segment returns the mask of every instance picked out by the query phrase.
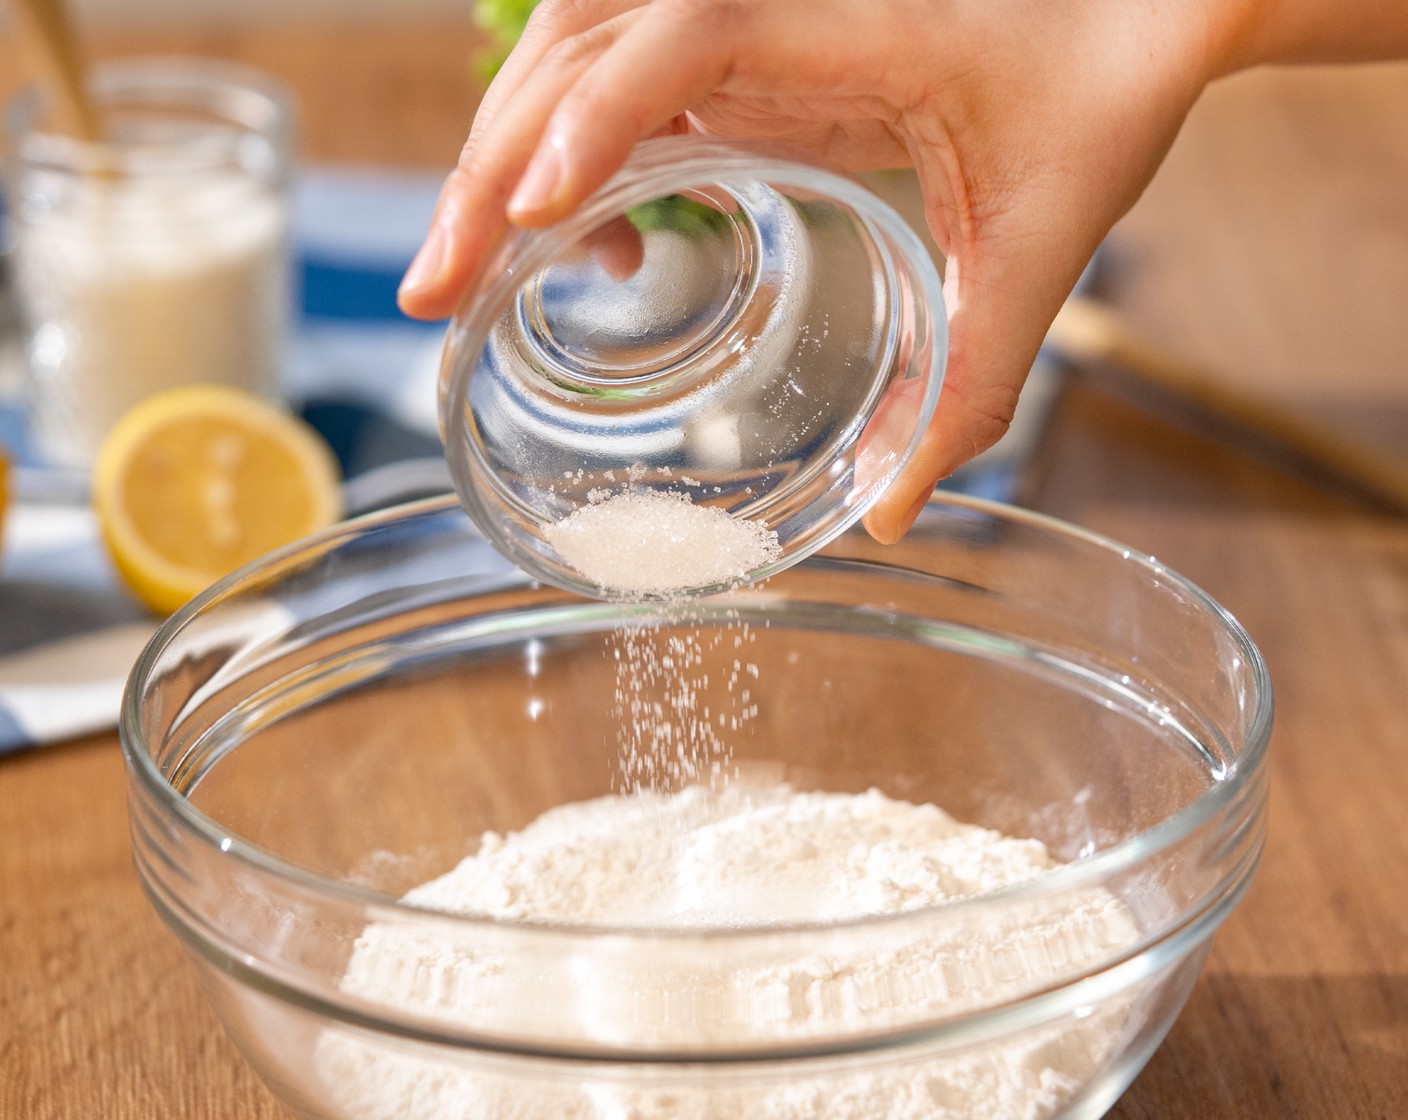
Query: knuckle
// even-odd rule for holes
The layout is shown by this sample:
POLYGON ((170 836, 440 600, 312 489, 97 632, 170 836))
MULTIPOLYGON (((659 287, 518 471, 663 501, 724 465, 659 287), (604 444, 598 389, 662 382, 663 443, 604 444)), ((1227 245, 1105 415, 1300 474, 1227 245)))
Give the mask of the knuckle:
POLYGON ((575 68, 599 54, 602 44, 602 35, 595 28, 558 39, 543 51, 540 65, 544 67, 563 69, 575 68))
POLYGON ((447 194, 462 192, 471 185, 475 178, 471 171, 470 160, 462 158, 460 162, 449 172, 443 185, 443 192, 447 194))
POLYGON ((475 162, 472 157, 464 158, 449 172, 441 189, 438 209, 441 219, 452 225, 458 224, 464 212, 472 207, 475 199, 507 197, 517 182, 508 168, 488 166, 482 161, 475 162))
POLYGON ((556 39, 574 34, 586 27, 594 25, 604 19, 603 6, 598 0, 539 0, 531 13, 523 36, 534 38, 556 39))
POLYGON ((594 0, 541 0, 533 12, 520 42, 538 59, 535 68, 576 68, 595 57, 610 39, 609 26, 615 14, 610 5, 594 0))
POLYGON ((741 0, 655 0, 655 8, 661 16, 672 19, 702 34, 707 34, 718 38, 736 34, 743 23, 747 13, 747 5, 741 0))
POLYGON ((1019 395, 1018 390, 1008 385, 987 385, 969 395, 965 409, 965 430, 970 446, 971 456, 975 456, 995 444, 1009 429, 1014 417, 1019 395))

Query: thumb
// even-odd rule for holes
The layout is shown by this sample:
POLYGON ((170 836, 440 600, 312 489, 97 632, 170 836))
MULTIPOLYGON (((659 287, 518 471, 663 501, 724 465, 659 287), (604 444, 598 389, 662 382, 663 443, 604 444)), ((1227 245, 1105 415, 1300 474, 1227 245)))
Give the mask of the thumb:
POLYGON ((1049 326, 1086 265, 1099 238, 1067 228, 1059 235, 1041 237, 1023 236, 1016 218, 1012 216, 985 229, 980 236, 953 245, 945 270, 944 291, 948 317, 949 347, 943 386, 932 419, 917 448, 897 478, 866 515, 864 526, 880 543, 894 543, 910 529, 938 481, 996 442, 1009 428, 1021 390, 1049 326))

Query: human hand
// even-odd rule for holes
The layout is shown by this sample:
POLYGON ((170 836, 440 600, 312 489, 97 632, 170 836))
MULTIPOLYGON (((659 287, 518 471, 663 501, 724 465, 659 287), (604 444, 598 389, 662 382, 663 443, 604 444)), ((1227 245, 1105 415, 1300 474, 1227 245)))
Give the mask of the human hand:
POLYGON ((928 225, 945 258, 950 347, 945 383, 934 421, 903 473, 866 517, 866 526, 879 541, 897 541, 917 515, 936 482, 1002 436, 1046 329, 1100 240, 1140 193, 1202 87, 1221 68, 1222 18, 1235 7, 1229 0, 1193 0, 1171 6, 1124 0, 1091 0, 1059 5, 1037 0, 542 0, 515 50, 486 94, 458 166, 446 182, 425 244, 402 285, 401 307, 415 317, 435 318, 451 313, 507 223, 542 227, 564 217, 621 166, 638 139, 673 131, 769 140, 799 155, 855 171, 913 164, 924 192, 928 225))

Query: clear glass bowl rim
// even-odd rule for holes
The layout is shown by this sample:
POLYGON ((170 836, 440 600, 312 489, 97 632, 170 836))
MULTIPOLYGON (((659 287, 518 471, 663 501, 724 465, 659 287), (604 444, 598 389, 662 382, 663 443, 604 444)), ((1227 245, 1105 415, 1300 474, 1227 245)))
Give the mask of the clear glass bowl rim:
MULTIPOLYGON (((454 497, 424 499, 360 517, 263 557, 219 581, 178 610, 159 627, 134 664, 124 692, 119 721, 120 738, 128 770, 189 837, 257 871, 336 904, 373 907, 382 912, 452 923, 463 929, 486 927, 515 930, 515 935, 570 941, 629 938, 659 942, 787 936, 923 922, 938 913, 964 914, 1012 900, 1036 900, 1087 887, 1134 867, 1173 847, 1238 802, 1245 787, 1257 779, 1265 764, 1274 708, 1270 672, 1258 648, 1236 618, 1197 585, 1156 560, 1103 535, 1044 514, 965 495, 937 493, 921 517, 945 505, 1054 534, 1115 555, 1177 589, 1223 626, 1238 648, 1253 684, 1254 705, 1246 737, 1226 775, 1184 807, 1147 829, 1095 853, 1001 890, 907 911, 838 921, 695 929, 614 927, 535 922, 449 912, 407 904, 398 897, 320 875, 227 832, 169 785, 153 758, 142 733, 140 697, 162 654, 190 620, 249 583, 261 582, 261 573, 308 555, 327 556, 335 547, 399 520, 443 514, 459 505, 454 497)), ((1176 927, 1193 915, 1187 912, 1168 925, 1176 927)), ((1243 886, 1255 867, 1243 870, 1243 886)))

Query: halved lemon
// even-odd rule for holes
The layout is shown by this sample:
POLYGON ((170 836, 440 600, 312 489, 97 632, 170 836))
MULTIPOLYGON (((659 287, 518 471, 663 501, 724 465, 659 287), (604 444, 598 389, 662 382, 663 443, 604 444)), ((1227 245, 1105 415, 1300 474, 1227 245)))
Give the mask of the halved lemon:
POLYGON ((93 499, 101 533, 117 570, 131 591, 155 612, 169 614, 214 581, 267 552, 335 523, 341 513, 339 470, 331 450, 315 430, 290 413, 246 391, 219 385, 192 385, 159 393, 144 400, 121 418, 102 443, 93 471, 93 499))

